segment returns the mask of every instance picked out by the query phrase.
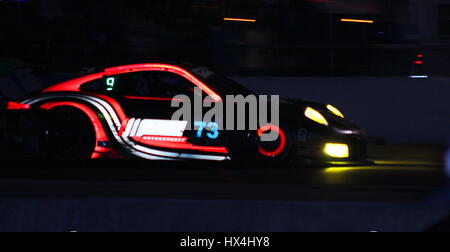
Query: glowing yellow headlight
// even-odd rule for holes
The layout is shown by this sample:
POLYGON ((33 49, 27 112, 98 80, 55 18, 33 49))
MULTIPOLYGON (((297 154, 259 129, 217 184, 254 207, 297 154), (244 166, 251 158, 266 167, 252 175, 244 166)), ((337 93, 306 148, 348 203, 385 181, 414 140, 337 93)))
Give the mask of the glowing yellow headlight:
POLYGON ((345 144, 341 144, 330 143, 326 144, 324 151, 328 156, 335 158, 348 158, 349 156, 349 146, 345 144))
POLYGON ((331 105, 327 105, 327 109, 337 116, 342 117, 340 118, 345 118, 343 114, 340 110, 335 107, 331 105))
POLYGON ((327 126, 329 125, 328 122, 322 114, 316 110, 310 107, 308 107, 305 112, 305 116, 310 119, 320 124, 327 126))

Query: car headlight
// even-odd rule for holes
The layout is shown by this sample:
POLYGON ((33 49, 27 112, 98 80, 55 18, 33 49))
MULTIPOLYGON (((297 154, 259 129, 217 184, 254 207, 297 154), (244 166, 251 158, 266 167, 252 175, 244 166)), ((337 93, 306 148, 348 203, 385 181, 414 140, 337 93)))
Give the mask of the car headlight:
POLYGON ((345 117, 341 111, 335 107, 331 105, 327 105, 327 109, 334 114, 339 117, 344 118, 345 118, 345 117))
POLYGON ((320 124, 327 126, 329 125, 328 122, 322 114, 316 110, 310 107, 308 107, 305 112, 305 116, 310 119, 320 124))
POLYGON ((329 143, 327 143, 325 147, 324 152, 329 156, 335 158, 349 158, 349 146, 345 144, 329 143))

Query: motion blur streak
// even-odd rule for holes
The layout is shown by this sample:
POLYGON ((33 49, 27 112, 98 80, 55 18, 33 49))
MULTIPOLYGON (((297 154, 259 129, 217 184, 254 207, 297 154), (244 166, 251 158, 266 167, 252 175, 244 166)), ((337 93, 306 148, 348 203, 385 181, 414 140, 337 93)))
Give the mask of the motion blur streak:
POLYGON ((372 24, 376 23, 372 20, 367 20, 351 19, 341 19, 342 22, 360 23, 372 24))
POLYGON ((440 162, 435 162, 417 161, 397 160, 396 161, 390 160, 377 160, 375 161, 374 161, 376 165, 380 165, 399 166, 442 166, 442 163, 440 162))
POLYGON ((427 79, 430 77, 427 75, 414 75, 409 77, 412 79, 427 79))
POLYGON ((231 18, 224 18, 224 21, 229 21, 244 22, 253 22, 253 23, 257 21, 254 19, 247 19, 231 18))
POLYGON ((429 167, 425 168, 421 167, 417 167, 397 166, 364 166, 362 167, 334 167, 328 168, 323 171, 326 174, 340 174, 356 172, 378 172, 382 171, 387 172, 391 172, 395 171, 404 172, 408 171, 409 172, 425 172, 423 173, 439 171, 441 170, 439 168, 429 167))
POLYGON ((326 173, 331 174, 342 173, 350 171, 356 171, 358 169, 366 169, 364 168, 328 168, 323 172, 326 173))

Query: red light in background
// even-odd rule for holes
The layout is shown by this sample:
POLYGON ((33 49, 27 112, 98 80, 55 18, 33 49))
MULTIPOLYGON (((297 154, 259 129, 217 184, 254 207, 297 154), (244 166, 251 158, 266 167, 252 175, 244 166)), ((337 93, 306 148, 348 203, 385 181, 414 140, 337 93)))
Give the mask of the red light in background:
POLYGON ((424 58, 426 56, 422 53, 417 53, 415 56, 415 58, 413 62, 416 65, 423 65, 424 63, 424 58))

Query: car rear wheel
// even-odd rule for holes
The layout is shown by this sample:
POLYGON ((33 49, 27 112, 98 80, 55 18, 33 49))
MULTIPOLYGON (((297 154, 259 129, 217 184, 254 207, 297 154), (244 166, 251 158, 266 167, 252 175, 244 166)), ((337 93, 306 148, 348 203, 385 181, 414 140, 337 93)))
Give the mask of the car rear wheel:
POLYGON ((61 160, 70 160, 89 159, 94 151, 96 142, 95 134, 95 130, 87 115, 78 109, 69 107, 59 107, 49 111, 48 118, 43 134, 43 144, 44 154, 47 158, 61 160))

